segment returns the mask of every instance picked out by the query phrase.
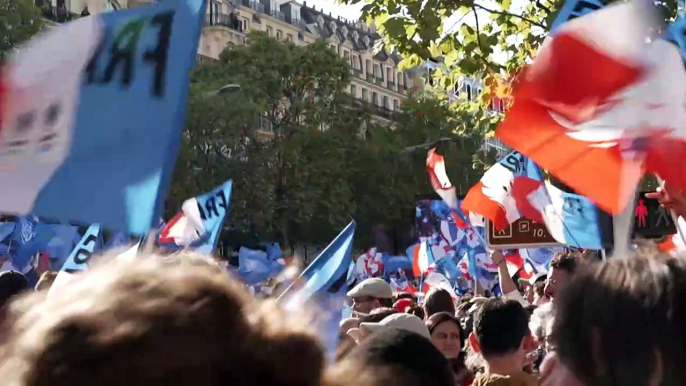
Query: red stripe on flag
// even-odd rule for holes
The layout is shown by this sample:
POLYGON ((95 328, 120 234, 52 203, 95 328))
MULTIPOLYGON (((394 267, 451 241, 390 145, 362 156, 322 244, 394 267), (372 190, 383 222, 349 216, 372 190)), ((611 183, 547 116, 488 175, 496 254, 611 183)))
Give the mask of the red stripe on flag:
POLYGON ((505 229, 509 224, 504 208, 498 203, 494 201, 483 193, 484 186, 482 182, 477 182, 469 191, 462 203, 462 208, 465 213, 475 213, 483 216, 489 219, 494 225, 497 230, 505 229))
POLYGON ((514 179, 512 191, 512 195, 515 200, 518 210, 523 217, 534 221, 543 224, 544 220, 541 213, 538 208, 535 208, 531 203, 528 196, 542 186, 542 181, 533 179, 526 177, 518 177, 514 179))

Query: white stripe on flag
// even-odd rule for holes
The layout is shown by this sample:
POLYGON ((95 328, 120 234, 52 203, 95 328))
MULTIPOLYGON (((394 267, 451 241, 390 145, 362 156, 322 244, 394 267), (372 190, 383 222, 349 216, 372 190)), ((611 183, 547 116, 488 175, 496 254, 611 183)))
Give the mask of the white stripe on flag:
POLYGON ((99 42, 102 30, 99 17, 88 17, 59 27, 31 41, 8 61, 6 84, 8 91, 7 104, 0 123, 0 181, 12 181, 13 189, 0 189, 0 212, 27 213, 31 211, 38 193, 70 154, 75 115, 79 102, 79 90, 84 70, 99 42))

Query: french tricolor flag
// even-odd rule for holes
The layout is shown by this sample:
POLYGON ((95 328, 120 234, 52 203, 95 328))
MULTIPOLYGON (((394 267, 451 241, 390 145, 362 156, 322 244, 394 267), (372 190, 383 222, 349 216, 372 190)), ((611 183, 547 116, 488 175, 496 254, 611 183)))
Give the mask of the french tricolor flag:
POLYGON ((506 156, 488 170, 479 182, 471 188, 462 203, 462 209, 468 212, 478 214, 490 220, 499 231, 504 228, 521 217, 512 193, 512 189, 515 178, 522 176, 528 176, 534 165, 529 159, 518 152, 514 151, 506 156))
POLYGON ((205 16, 205 2, 200 0, 169 0, 148 6, 85 17, 51 29, 28 43, 10 57, 3 70, 0 91, 0 180, 6 182, 0 190, 0 213, 31 214, 56 220, 100 224, 104 227, 138 235, 145 235, 159 215, 178 150, 188 94, 189 72, 195 61, 200 32, 205 16))
POLYGON ((671 35, 677 46, 650 34, 661 29, 651 18, 653 11, 647 2, 633 1, 609 6, 562 24, 553 36, 544 44, 533 64, 521 75, 514 94, 515 102, 496 133, 505 143, 523 153, 580 194, 589 198, 602 209, 614 214, 622 211, 644 171, 652 172, 686 191, 686 176, 679 160, 686 158, 686 112, 683 108, 686 91, 686 79, 679 47, 684 47, 683 23, 673 26, 671 35), (629 175, 627 158, 632 152, 639 155, 637 165, 640 172, 629 175))
POLYGON ((175 245, 181 247, 186 247, 199 240, 206 232, 198 207, 198 203, 196 198, 192 198, 187 200, 183 203, 181 212, 177 213, 171 220, 164 225, 159 234, 159 243, 175 245))

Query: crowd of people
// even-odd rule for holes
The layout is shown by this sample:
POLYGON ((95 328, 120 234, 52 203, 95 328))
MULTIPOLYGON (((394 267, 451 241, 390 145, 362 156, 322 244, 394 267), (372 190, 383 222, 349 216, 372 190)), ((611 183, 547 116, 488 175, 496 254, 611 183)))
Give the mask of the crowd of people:
POLYGON ((274 298, 258 299, 248 293, 243 285, 212 259, 186 252, 168 256, 142 256, 133 260, 109 259, 57 291, 49 291, 52 280, 47 274, 32 292, 20 273, 8 271, 0 275, 2 313, 0 378, 5 386, 118 385, 452 385, 671 385, 684 384, 686 353, 686 262, 644 247, 639 256, 588 262, 575 253, 557 254, 546 277, 533 279, 524 288, 501 277, 502 288, 516 287, 500 298, 469 295, 455 300, 447 290, 432 288, 420 305, 411 293, 394 293, 388 283, 379 278, 364 279, 347 293, 354 315, 340 322, 338 351, 335 360, 328 361, 319 331, 310 324, 315 307, 284 311, 274 298))

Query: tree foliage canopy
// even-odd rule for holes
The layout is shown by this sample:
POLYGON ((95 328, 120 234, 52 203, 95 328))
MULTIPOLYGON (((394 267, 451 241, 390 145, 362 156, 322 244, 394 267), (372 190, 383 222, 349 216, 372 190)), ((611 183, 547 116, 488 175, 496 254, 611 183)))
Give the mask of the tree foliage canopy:
POLYGON ((34 4, 33 0, 0 0, 0 60, 4 60, 11 51, 28 40, 34 35, 41 30, 42 22, 40 11, 34 4))
POLYGON ((452 140, 444 148, 449 160, 451 178, 463 191, 477 179, 487 156, 480 149, 483 138, 475 131, 458 130, 460 118, 439 101, 424 98, 407 102, 394 125, 373 118, 371 107, 355 102, 347 92, 351 78, 349 64, 329 49, 324 42, 303 46, 279 42, 259 32, 249 34, 249 46, 228 46, 217 63, 202 65, 192 72, 186 127, 168 202, 169 216, 178 208, 183 200, 209 190, 227 179, 233 179, 234 185, 227 227, 255 235, 255 239, 243 242, 280 241, 287 247, 299 244, 325 245, 353 218, 359 223, 355 242, 368 248, 373 243, 372 228, 379 223, 390 229, 411 221, 416 195, 432 193, 424 163, 428 146, 413 147, 445 136, 452 140), (240 85, 240 90, 217 94, 213 92, 228 84, 240 85))
MULTIPOLYGON (((420 1, 412 0, 341 0, 346 3, 364 3, 363 16, 369 22, 375 22, 387 49, 394 49, 404 57, 401 66, 412 67, 432 58, 442 58, 443 64, 434 74, 435 85, 444 91, 453 88, 460 75, 484 78, 486 85, 479 104, 457 104, 456 108, 465 111, 483 110, 490 102, 497 88, 497 79, 508 79, 516 74, 535 54, 548 34, 551 26, 564 4, 564 0, 433 0, 420 1)), ((656 4, 667 22, 676 18, 677 2, 658 0, 656 4)), ((612 2, 617 0, 599 0, 603 2, 612 2)))

